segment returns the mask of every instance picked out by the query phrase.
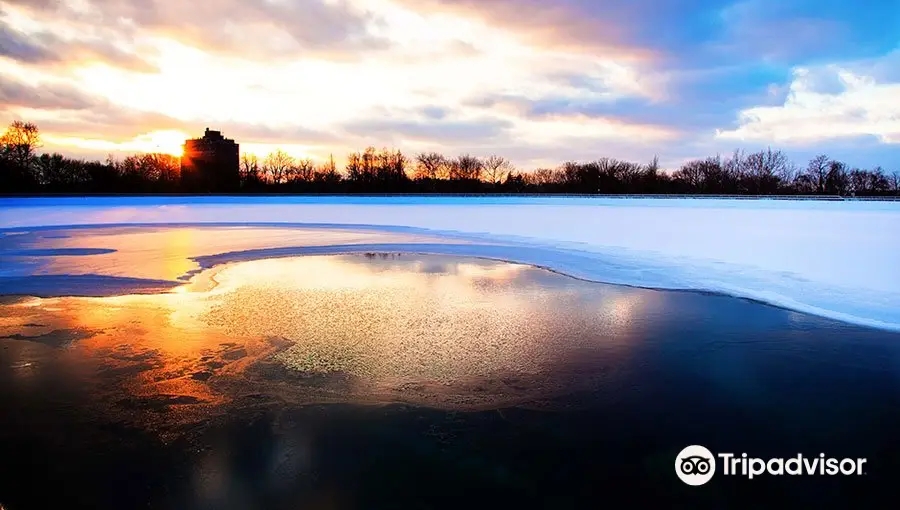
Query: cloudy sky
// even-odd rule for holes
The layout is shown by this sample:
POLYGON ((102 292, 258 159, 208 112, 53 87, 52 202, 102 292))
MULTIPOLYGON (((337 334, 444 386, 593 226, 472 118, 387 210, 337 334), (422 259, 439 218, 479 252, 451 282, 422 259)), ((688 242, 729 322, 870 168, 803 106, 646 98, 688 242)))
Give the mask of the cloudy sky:
POLYGON ((821 151, 856 165, 900 168, 900 2, 896 0, 53 0, 0 0, 0 123, 20 119, 36 122, 43 132, 45 151, 101 158, 112 152, 160 151, 177 153, 186 135, 197 136, 208 126, 238 140, 243 150, 264 154, 279 146, 298 156, 343 158, 347 152, 370 145, 398 147, 409 153, 435 149, 448 154, 502 154, 524 169, 607 156, 647 162, 655 154, 669 168, 688 158, 770 146, 785 149, 798 163, 821 151))

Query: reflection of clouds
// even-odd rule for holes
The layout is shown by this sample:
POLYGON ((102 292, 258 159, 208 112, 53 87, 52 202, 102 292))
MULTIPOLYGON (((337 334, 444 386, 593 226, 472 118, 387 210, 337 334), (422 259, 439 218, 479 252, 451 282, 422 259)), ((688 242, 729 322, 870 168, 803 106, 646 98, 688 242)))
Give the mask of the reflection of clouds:
POLYGON ((496 263, 470 264, 459 264, 457 274, 469 278, 484 278, 494 280, 509 280, 514 279, 524 271, 532 268, 526 265, 509 263, 496 263))
MULTIPOLYGON (((454 379, 508 372, 539 373, 572 353, 572 348, 590 348, 596 344, 597 332, 621 339, 627 337, 632 313, 640 307, 640 301, 623 297, 606 306, 607 297, 598 285, 585 288, 528 285, 528 273, 540 271, 526 266, 487 261, 469 262, 457 260, 447 272, 416 272, 417 263, 432 268, 442 259, 419 255, 412 271, 400 267, 389 270, 377 262, 375 271, 360 257, 328 256, 262 260, 231 265, 218 273, 218 299, 206 319, 238 337, 260 335, 286 338, 297 343, 279 358, 289 366, 302 371, 342 371, 369 378, 398 377, 454 379), (508 281, 526 285, 483 285, 484 280, 508 281), (578 297, 591 295, 592 306, 583 306, 578 297), (598 306, 607 313, 595 313, 598 306)), ((560 282, 566 277, 555 275, 560 282)))
MULTIPOLYGON (((299 372, 336 372, 350 376, 346 385, 325 392, 339 399, 365 397, 384 390, 402 401, 406 383, 422 383, 425 392, 442 392, 451 386, 461 393, 480 391, 482 396, 520 394, 545 384, 556 370, 589 359, 608 364, 618 364, 641 334, 641 315, 653 306, 652 294, 639 290, 584 283, 526 265, 445 256, 404 254, 395 258, 340 255, 266 259, 228 264, 199 273, 176 292, 153 295, 129 295, 112 297, 35 299, 8 306, 22 310, 19 320, 0 324, 12 330, 30 321, 54 328, 89 328, 101 332, 72 346, 72 354, 101 361, 117 369, 142 367, 130 380, 129 391, 136 395, 187 395, 208 403, 221 400, 205 381, 214 375, 238 374, 275 350, 269 339, 285 339, 289 346, 277 355, 278 362, 299 372), (197 283, 206 280, 218 282, 213 288, 197 283)), ((191 243, 190 237, 173 237, 169 247, 177 251, 191 243)))
MULTIPOLYGON (((19 342, 64 363, 71 375, 69 383, 80 387, 95 376, 114 377, 114 402, 126 397, 171 399, 188 398, 192 401, 213 403, 223 401, 205 382, 194 378, 194 374, 209 371, 206 359, 218 361, 226 343, 245 349, 251 357, 272 348, 260 339, 241 339, 239 343, 212 328, 189 319, 201 312, 205 296, 161 294, 157 295, 135 295, 101 298, 83 298, 69 297, 32 300, 0 307, 0 316, 15 318, 4 323, 3 331, 24 330, 25 324, 40 323, 42 328, 29 328, 32 335, 57 330, 65 332, 86 329, 92 330, 90 336, 56 349, 28 341, 19 342)), ((22 351, 16 362, 30 362, 24 355, 29 351, 22 351)), ((219 366, 246 363, 241 360, 233 360, 219 366)), ((56 377, 63 377, 56 363, 53 369, 56 377)), ((33 366, 40 368, 44 363, 39 359, 33 366)))
POLYGON ((646 297, 640 293, 624 293, 604 301, 601 305, 604 312, 609 313, 617 324, 628 325, 632 324, 637 314, 640 313, 646 302, 646 297))
MULTIPOLYGON (((469 278, 480 278, 496 280, 512 280, 525 271, 534 267, 515 263, 499 263, 493 260, 431 254, 427 255, 412 253, 395 254, 391 253, 366 253, 362 255, 367 261, 366 266, 370 272, 390 270, 406 273, 411 272, 429 274, 446 274, 469 278)), ((337 255, 342 260, 351 263, 356 263, 361 255, 337 255)))
POLYGON ((401 288, 420 286, 425 281, 447 284, 447 290, 469 291, 472 281, 480 280, 513 281, 525 271, 533 268, 524 265, 485 261, 460 262, 458 256, 454 262, 453 257, 409 255, 386 259, 353 255, 333 255, 268 259, 230 264, 213 272, 219 285, 214 293, 220 294, 248 284, 259 284, 263 282, 281 287, 308 290, 357 290, 379 288, 401 288), (426 280, 423 275, 435 277, 426 280))
MULTIPOLYGON (((167 280, 174 280, 199 266, 191 258, 230 252, 269 248, 379 243, 443 242, 426 236, 384 232, 268 227, 226 226, 177 227, 161 226, 142 226, 138 227, 103 227, 67 230, 51 230, 40 236, 22 236, 21 240, 5 239, 0 253, 22 249, 101 249, 116 250, 112 253, 71 257, 64 256, 31 258, 17 263, 18 274, 31 274, 30 267, 38 267, 41 274, 91 274, 167 280), (64 232, 68 237, 55 235, 64 232)), ((124 223, 128 208, 112 210, 107 214, 126 215, 120 219, 124 223)), ((181 206, 161 206, 175 208, 181 206)))

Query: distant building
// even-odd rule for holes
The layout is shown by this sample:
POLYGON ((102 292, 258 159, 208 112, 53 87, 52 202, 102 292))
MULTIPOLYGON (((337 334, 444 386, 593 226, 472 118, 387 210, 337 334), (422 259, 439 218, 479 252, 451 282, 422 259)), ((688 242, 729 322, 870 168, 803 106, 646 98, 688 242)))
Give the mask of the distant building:
POLYGON ((183 188, 190 192, 227 192, 236 191, 240 186, 239 163, 239 146, 234 140, 223 137, 220 131, 213 131, 207 128, 202 138, 186 140, 183 146, 183 154, 181 160, 181 175, 183 188))

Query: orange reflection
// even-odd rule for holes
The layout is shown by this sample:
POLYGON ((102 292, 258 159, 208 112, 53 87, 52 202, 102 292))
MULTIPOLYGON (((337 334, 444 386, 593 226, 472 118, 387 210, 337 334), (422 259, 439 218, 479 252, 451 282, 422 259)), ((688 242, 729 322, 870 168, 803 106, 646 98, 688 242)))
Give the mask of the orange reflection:
MULTIPOLYGON (((45 274, 91 274, 165 280, 175 280, 200 267, 191 258, 222 253, 267 248, 379 243, 432 243, 455 242, 426 236, 357 230, 333 230, 273 227, 215 226, 194 227, 142 226, 138 227, 109 227, 80 229, 72 235, 73 231, 60 230, 69 237, 54 236, 54 231, 32 234, 22 247, 30 249, 99 249, 115 250, 110 253, 72 257, 43 257, 41 261, 45 265, 41 271, 45 274)), ((130 209, 123 208, 104 212, 101 220, 109 222, 130 221, 130 209)), ((184 210, 187 218, 191 215, 189 206, 161 206, 168 211, 184 210)))
MULTIPOLYGON (((39 342, 74 331, 83 332, 63 350, 70 359, 93 361, 101 378, 116 374, 116 387, 134 397, 164 399, 165 405, 220 406, 250 392, 303 402, 340 400, 401 401, 444 407, 477 408, 524 402, 597 381, 598 365, 618 362, 633 339, 633 318, 646 304, 647 292, 585 284, 529 266, 491 261, 415 255, 342 255, 258 260, 225 265, 197 274, 191 282, 170 293, 96 298, 31 299, 1 307, 0 336, 26 335, 18 340, 39 342)), ((179 254, 193 242, 193 235, 176 232, 167 235, 168 248, 179 254)))

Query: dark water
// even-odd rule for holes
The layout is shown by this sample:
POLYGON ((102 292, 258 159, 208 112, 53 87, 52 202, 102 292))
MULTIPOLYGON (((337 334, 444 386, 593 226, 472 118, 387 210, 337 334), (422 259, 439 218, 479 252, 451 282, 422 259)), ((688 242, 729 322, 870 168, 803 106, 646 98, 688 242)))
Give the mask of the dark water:
POLYGON ((859 507, 892 504, 900 469, 900 335, 812 317, 735 298, 688 292, 662 292, 587 283, 531 267, 471 259, 404 254, 291 258, 235 264, 197 276, 200 283, 171 294, 98 298, 4 298, 0 308, 0 503, 8 510, 43 508, 285 509, 334 508, 584 508, 654 505, 666 507, 859 507), (706 486, 687 487, 674 475, 675 454, 689 444, 756 457, 866 457, 865 474, 858 476, 715 476, 706 486))

